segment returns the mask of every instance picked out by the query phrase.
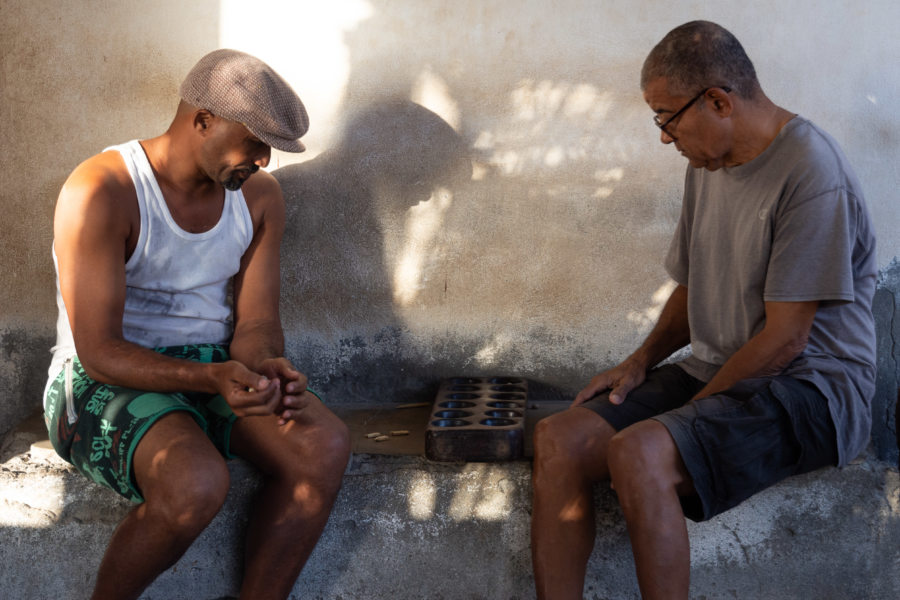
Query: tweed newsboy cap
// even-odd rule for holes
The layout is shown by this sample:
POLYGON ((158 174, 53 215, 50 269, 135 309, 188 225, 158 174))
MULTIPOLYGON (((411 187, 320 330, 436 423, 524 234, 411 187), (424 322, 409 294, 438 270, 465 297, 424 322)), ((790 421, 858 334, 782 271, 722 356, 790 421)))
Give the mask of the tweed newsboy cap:
POLYGON ((309 126, 308 115, 300 99, 287 83, 267 64, 249 54, 229 49, 220 49, 203 56, 187 75, 180 88, 181 98, 191 105, 208 110, 218 116, 241 123, 262 141, 272 147, 288 152, 302 152, 306 148, 298 139, 306 133, 309 126))

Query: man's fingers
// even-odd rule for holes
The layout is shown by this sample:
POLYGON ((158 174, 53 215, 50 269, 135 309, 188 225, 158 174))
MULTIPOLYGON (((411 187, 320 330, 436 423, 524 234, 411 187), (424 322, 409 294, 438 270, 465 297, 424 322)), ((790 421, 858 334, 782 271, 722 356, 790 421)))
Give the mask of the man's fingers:
POLYGON ((298 419, 303 411, 312 403, 318 401, 318 398, 313 394, 309 392, 305 392, 300 395, 291 395, 283 397, 283 405, 285 408, 281 415, 281 424, 285 423, 289 420, 294 420, 298 419))
POLYGON ((613 404, 619 405, 624 401, 626 393, 622 392, 620 388, 616 388, 614 391, 610 392, 609 397, 609 401, 613 404))
POLYGON ((297 395, 303 394, 306 390, 306 385, 307 385, 305 377, 299 380, 288 381, 285 386, 285 390, 284 390, 286 394, 297 395))
POLYGON ((635 386, 627 383, 620 383, 612 389, 609 395, 609 399, 611 403, 618 405, 623 403, 627 395, 635 386))
POLYGON ((307 377, 299 371, 284 357, 266 360, 259 369, 271 379, 277 379, 281 380, 284 393, 291 394, 302 394, 306 389, 308 382, 307 377))
POLYGON ((610 383, 607 377, 602 374, 594 377, 591 381, 576 397, 570 406, 577 406, 593 398, 605 390, 609 388, 610 383))
POLYGON ((586 402, 595 396, 598 393, 591 388, 585 388, 576 396, 575 400, 571 403, 570 407, 578 406, 586 402))
POLYGON ((249 385, 247 390, 239 389, 233 392, 228 400, 234 412, 239 416, 256 416, 273 414, 281 402, 280 383, 278 379, 269 379, 262 377, 256 385, 261 385, 265 389, 256 389, 249 385))

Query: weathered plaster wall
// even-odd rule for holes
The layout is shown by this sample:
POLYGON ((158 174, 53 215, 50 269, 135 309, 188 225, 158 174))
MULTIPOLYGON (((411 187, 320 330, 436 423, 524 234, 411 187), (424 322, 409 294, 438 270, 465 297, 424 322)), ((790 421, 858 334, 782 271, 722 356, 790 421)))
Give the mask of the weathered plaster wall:
POLYGON ((39 407, 55 331, 55 295, 51 254, 53 209, 57 193, 69 172, 81 161, 115 142, 152 135, 165 129, 177 104, 177 85, 198 57, 219 42, 219 6, 216 0, 185 3, 175 0, 146 2, 85 0, 76 2, 32 2, 24 0, 6 0, 0 3, 0 54, 2 61, 0 84, 0 207, 4 227, 0 239, 0 430, 0 436, 39 407))
MULTIPOLYGON (((0 430, 36 406, 53 332, 50 218, 57 189, 73 166, 107 144, 160 132, 171 116, 179 80, 200 54, 223 45, 257 53, 287 76, 308 105, 312 122, 304 156, 276 154, 272 166, 285 188, 290 218, 285 245, 283 311, 291 356, 333 400, 394 400, 426 395, 436 378, 457 373, 517 373, 572 391, 594 372, 625 356, 652 324, 669 288, 661 263, 678 210, 683 161, 660 143, 636 84, 645 52, 671 27, 696 17, 717 20, 737 34, 754 60, 764 87, 776 102, 818 121, 840 141, 864 183, 879 237, 879 265, 886 270, 878 303, 882 323, 894 323, 897 278, 888 267, 900 252, 900 205, 893 199, 900 180, 900 128, 894 107, 900 91, 900 74, 893 68, 900 45, 893 27, 900 19, 900 5, 892 1, 818 3, 558 0, 553 2, 357 0, 331 3, 274 1, 256 3, 252 12, 233 1, 192 3, 116 1, 47 4, 10 0, 0 5, 3 86, 0 205, 6 213, 0 295, 0 430)), ((882 330, 883 368, 878 411, 892 417, 897 352, 882 330)), ((883 429, 878 440, 889 440, 893 430, 883 429)))

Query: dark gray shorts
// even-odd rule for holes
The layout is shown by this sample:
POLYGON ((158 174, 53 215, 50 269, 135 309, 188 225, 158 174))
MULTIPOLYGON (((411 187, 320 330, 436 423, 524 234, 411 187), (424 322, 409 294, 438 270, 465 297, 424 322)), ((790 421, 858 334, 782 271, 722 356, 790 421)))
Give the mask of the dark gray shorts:
POLYGON ((724 392, 694 401, 689 400, 705 385, 675 365, 665 365, 650 372, 645 382, 629 394, 621 405, 611 405, 605 392, 583 405, 602 417, 618 431, 642 420, 652 418, 662 423, 670 432, 692 479, 697 496, 681 498, 685 516, 696 521, 706 520, 735 506, 752 495, 789 476, 808 472, 838 462, 835 428, 828 409, 827 400, 812 383, 785 376, 779 376, 744 380, 724 392))

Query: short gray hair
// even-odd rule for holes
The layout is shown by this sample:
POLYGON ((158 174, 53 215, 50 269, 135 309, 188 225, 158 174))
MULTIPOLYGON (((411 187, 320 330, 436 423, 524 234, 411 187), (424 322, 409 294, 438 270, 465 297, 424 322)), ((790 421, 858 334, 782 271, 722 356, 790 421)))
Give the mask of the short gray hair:
POLYGON ((760 88, 754 67, 737 38, 723 27, 708 21, 692 21, 670 31, 653 49, 645 60, 641 73, 641 90, 645 89, 649 82, 661 76, 667 79, 670 94, 692 95, 708 87, 729 87, 743 98, 752 99, 760 88))

